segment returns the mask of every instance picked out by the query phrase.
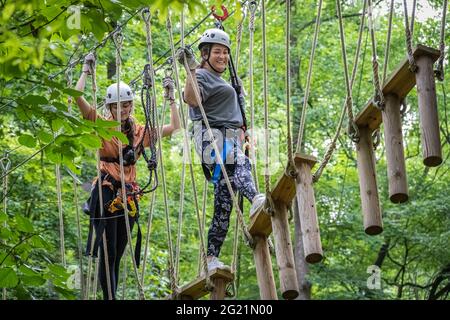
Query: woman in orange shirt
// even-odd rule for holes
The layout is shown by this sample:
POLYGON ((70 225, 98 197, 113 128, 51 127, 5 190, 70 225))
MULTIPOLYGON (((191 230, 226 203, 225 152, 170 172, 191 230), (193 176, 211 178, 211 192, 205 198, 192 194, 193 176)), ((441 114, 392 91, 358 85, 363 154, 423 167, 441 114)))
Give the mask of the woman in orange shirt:
MULTIPOLYGON (((104 231, 106 235, 107 252, 112 299, 115 299, 118 282, 120 262, 128 241, 122 201, 119 154, 119 140, 114 136, 110 141, 102 140, 102 147, 100 151, 100 166, 104 217, 100 216, 98 184, 97 177, 92 186, 92 190, 88 209, 91 216, 90 238, 86 252, 91 253, 92 228, 95 228, 97 236, 95 240, 93 253, 94 257, 100 247, 100 256, 99 277, 104 299, 108 299, 108 285, 105 261, 105 254, 102 241, 104 231)), ((134 195, 126 201, 129 211, 128 219, 131 229, 138 217, 138 196, 140 189, 136 182, 136 162, 145 148, 156 142, 153 139, 155 133, 144 126, 137 123, 132 115, 134 94, 129 86, 122 82, 119 86, 121 109, 121 130, 127 137, 130 142, 126 145, 122 145, 124 165, 124 173, 127 195, 134 195)), ((166 91, 166 97, 170 102, 171 119, 169 124, 163 125, 162 130, 162 137, 169 136, 176 130, 181 128, 174 96, 174 81, 170 78, 165 78, 163 84, 166 91)), ((107 120, 118 120, 117 95, 117 82, 107 88, 105 107, 111 112, 107 120)), ((94 108, 88 103, 84 96, 76 97, 76 102, 84 118, 93 121, 99 116, 94 108)), ((81 76, 76 85, 77 90, 84 91, 87 75, 91 73, 91 65, 95 65, 95 58, 93 54, 88 54, 85 59, 81 76)), ((136 243, 136 256, 139 257, 140 245, 136 243)), ((138 230, 138 243, 140 236, 140 230, 138 230)))

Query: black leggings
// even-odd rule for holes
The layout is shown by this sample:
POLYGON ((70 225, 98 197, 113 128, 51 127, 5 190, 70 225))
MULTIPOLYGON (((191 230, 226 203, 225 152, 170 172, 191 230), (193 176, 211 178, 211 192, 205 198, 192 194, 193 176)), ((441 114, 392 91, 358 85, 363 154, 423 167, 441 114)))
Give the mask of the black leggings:
MULTIPOLYGON (((103 221, 104 225, 104 230, 106 238, 110 279, 112 299, 116 298, 117 289, 119 277, 120 262, 128 242, 125 217, 123 215, 123 210, 114 213, 104 210, 104 216, 109 218, 116 216, 116 218, 101 220, 96 220, 96 230, 99 230, 99 226, 103 221)), ((109 299, 108 291, 107 274, 105 260, 105 255, 103 243, 103 234, 98 234, 101 238, 99 249, 100 249, 99 266, 99 278, 103 294, 104 301, 109 299)), ((116 197, 111 189, 107 187, 103 187, 103 202, 106 203, 116 197)), ((135 222, 135 218, 128 216, 130 227, 130 233, 133 228, 135 222)))

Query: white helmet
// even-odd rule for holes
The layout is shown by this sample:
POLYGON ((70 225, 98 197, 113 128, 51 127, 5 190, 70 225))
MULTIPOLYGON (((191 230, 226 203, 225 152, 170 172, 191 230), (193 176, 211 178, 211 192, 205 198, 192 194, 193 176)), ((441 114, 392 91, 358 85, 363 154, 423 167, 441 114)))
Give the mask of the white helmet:
POLYGON ((209 29, 205 31, 202 35, 199 43, 198 48, 201 49, 203 45, 208 44, 219 44, 223 45, 229 49, 231 52, 231 47, 230 38, 228 34, 222 30, 217 28, 212 28, 214 29, 209 29))
MULTIPOLYGON (((120 102, 131 101, 133 101, 134 96, 132 90, 128 85, 121 81, 119 86, 120 96, 120 102)), ((105 100, 105 104, 107 105, 112 103, 116 103, 118 102, 117 91, 117 83, 114 83, 107 88, 107 91, 105 100)))

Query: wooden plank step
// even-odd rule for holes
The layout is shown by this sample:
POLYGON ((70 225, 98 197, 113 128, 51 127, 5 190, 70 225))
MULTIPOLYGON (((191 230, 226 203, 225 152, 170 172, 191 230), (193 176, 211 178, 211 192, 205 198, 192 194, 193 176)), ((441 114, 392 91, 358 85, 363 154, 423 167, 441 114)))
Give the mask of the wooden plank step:
MULTIPOLYGON (((407 96, 410 91, 416 84, 416 79, 415 74, 409 70, 409 62, 407 56, 397 67, 395 71, 389 76, 383 86, 382 90, 385 95, 392 93, 396 94, 401 99, 407 96)), ((360 127, 368 126, 372 130, 378 129, 382 121, 381 111, 374 106, 372 99, 370 99, 364 108, 358 114, 355 119, 356 124, 360 127)), ((424 55, 430 56, 434 62, 438 59, 440 54, 439 50, 419 44, 414 48, 413 53, 415 58, 424 55)))
MULTIPOLYGON (((274 201, 280 201, 284 203, 289 207, 296 194, 296 184, 294 179, 288 175, 284 171, 282 175, 272 189, 272 197, 274 201)), ((272 227, 270 215, 266 213, 263 209, 260 209, 252 218, 250 222, 249 229, 249 233, 252 235, 269 236, 272 232, 272 227)), ((305 161, 311 164, 311 168, 318 161, 315 157, 299 153, 294 154, 294 162, 297 164, 305 161)))
MULTIPOLYGON (((198 299, 210 293, 205 287, 206 285, 206 276, 200 276, 200 277, 185 285, 181 289, 180 294, 180 298, 188 300, 189 299, 194 299, 192 300, 198 299)), ((221 269, 215 269, 209 273, 212 281, 214 282, 214 279, 223 279, 226 283, 234 281, 234 274, 229 271, 221 269)))

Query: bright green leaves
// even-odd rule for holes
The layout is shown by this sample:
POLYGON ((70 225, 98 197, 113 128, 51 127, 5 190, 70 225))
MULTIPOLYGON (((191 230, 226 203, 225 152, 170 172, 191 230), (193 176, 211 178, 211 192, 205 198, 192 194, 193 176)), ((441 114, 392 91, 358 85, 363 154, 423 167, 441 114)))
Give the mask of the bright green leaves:
POLYGON ((17 214, 15 215, 15 219, 17 230, 28 233, 32 233, 34 230, 33 226, 29 219, 28 219, 21 215, 17 214))
POLYGON ((27 134, 24 134, 20 136, 18 140, 20 144, 30 148, 32 148, 36 146, 36 138, 32 136, 27 134))
POLYGON ((3 267, 5 268, 0 267, 0 288, 14 288, 19 283, 19 279, 16 273, 13 268, 9 267, 3 267))
POLYGON ((48 101, 45 97, 37 95, 29 95, 22 99, 21 103, 24 104, 37 106, 38 105, 47 104, 48 102, 48 101))
POLYGON ((101 140, 98 136, 91 134, 85 134, 80 137, 80 142, 86 147, 95 149, 100 148, 102 144, 101 140))

